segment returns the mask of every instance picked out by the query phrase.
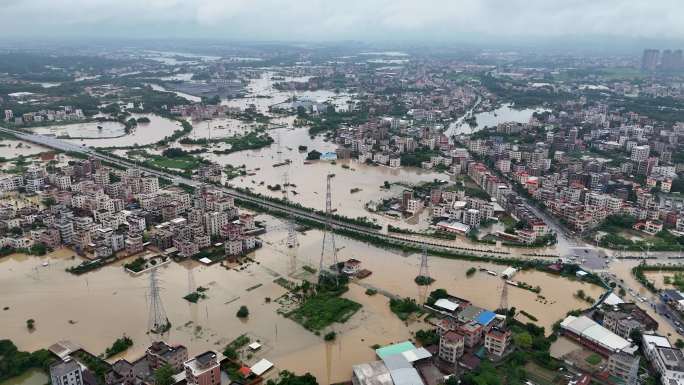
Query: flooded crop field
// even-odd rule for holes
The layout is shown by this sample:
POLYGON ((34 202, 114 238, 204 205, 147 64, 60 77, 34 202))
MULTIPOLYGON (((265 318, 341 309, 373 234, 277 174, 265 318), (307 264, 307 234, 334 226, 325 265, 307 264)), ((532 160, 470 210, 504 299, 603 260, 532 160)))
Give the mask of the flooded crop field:
POLYGON ((17 157, 22 156, 26 157, 36 155, 45 152, 51 151, 52 150, 42 146, 27 142, 23 141, 6 139, 2 139, 0 142, 0 157, 7 159, 12 159, 17 157))
POLYGON ((149 118, 150 122, 138 124, 130 133, 126 134, 123 124, 116 122, 93 122, 37 127, 33 129, 34 133, 53 135, 59 137, 69 137, 78 139, 66 139, 71 142, 91 147, 127 147, 136 145, 140 146, 151 145, 170 135, 180 128, 180 123, 154 114, 131 114, 131 118, 137 119, 143 117, 149 118))

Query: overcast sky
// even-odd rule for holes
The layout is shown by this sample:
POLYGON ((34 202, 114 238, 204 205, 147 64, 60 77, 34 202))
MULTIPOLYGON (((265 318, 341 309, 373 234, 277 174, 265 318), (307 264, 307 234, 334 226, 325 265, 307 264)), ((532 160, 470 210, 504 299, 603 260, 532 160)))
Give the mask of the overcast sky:
POLYGON ((595 36, 637 39, 663 39, 684 40, 684 0, 0 0, 0 37, 127 37, 207 37, 236 40, 300 40, 327 41, 334 40, 455 41, 472 39, 583 38, 595 36))

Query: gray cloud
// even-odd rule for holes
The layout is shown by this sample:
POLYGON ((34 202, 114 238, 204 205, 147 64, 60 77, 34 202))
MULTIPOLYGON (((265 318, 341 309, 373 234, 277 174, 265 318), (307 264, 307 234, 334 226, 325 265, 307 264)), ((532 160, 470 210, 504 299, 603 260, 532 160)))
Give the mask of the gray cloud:
POLYGON ((680 19, 684 12, 684 2, 680 0, 344 0, 58 0, 0 0, 0 36, 80 36, 158 37, 171 36, 211 37, 243 39, 294 40, 322 40, 355 39, 409 40, 428 39, 453 40, 468 35, 495 37, 581 37, 594 35, 654 39, 684 39, 684 24, 680 19))

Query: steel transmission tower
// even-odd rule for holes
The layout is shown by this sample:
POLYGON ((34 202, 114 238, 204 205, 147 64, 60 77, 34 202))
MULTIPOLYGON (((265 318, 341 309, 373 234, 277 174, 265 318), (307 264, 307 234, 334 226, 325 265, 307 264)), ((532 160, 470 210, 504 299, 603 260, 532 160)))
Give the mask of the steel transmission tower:
MULTIPOLYGON (((296 223, 294 215, 294 209, 290 207, 288 210, 287 226, 288 232, 287 239, 287 243, 288 248, 293 248, 298 246, 298 242, 296 230, 296 223)), ((285 200, 289 204, 289 164, 288 164, 284 173, 283 178, 284 182, 285 200)))
POLYGON ((426 245, 423 245, 422 250, 421 259, 421 263, 419 271, 418 277, 424 277, 424 279, 431 280, 431 278, 429 274, 427 249, 426 245))
MULTIPOLYGON (((289 249, 298 246, 297 234, 295 229, 296 224, 294 216, 294 212, 292 208, 288 208, 287 219, 287 229, 288 231, 286 244, 289 249)), ((289 184, 289 174, 290 162, 285 160, 284 171, 282 176, 284 201, 288 204, 290 200, 289 193, 290 182, 289 184)), ((282 145, 280 132, 277 133, 277 157, 279 165, 283 163, 282 154, 282 145)))
POLYGON ((193 270, 191 266, 188 270, 188 293, 192 293, 196 291, 196 285, 193 270))
POLYGON ((157 268, 153 268, 150 273, 149 300, 149 308, 148 331, 155 335, 160 335, 169 330, 170 324, 163 306, 160 295, 160 289, 157 273, 157 268))
POLYGON ((415 280, 418 285, 418 297, 419 303, 424 304, 427 298, 428 288, 433 281, 429 274, 427 249, 426 245, 423 245, 422 250, 421 257, 421 261, 418 275, 415 280))
POLYGON ((326 179, 326 208, 325 212, 326 216, 326 221, 323 238, 319 267, 319 281, 322 274, 324 274, 324 268, 327 272, 325 265, 326 255, 329 254, 332 261, 333 271, 336 279, 339 272, 338 271, 337 251, 335 243, 335 239, 332 222, 332 208, 331 181, 334 175, 329 173, 326 179), (326 249, 328 250, 326 254, 326 249))
POLYGON ((502 278, 502 284, 503 284, 500 301, 499 309, 503 310, 507 310, 508 308, 508 284, 505 279, 504 281, 502 278))

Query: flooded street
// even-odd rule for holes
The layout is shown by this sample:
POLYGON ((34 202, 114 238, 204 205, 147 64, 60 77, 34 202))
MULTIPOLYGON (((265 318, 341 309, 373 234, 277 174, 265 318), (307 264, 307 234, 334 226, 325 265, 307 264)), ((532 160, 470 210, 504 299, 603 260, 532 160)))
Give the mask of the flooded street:
MULTIPOLYGON (((327 343, 295 322, 276 314, 278 304, 264 300, 278 298, 286 290, 272 282, 278 276, 310 277, 301 267, 306 263, 318 268, 322 233, 314 230, 299 236, 300 243, 295 260, 284 246, 285 233, 283 224, 271 217, 259 216, 273 230, 263 236, 265 246, 252 254, 257 263, 249 263, 242 271, 228 270, 219 265, 205 266, 192 261, 166 264, 159 269, 162 301, 172 325, 167 341, 185 344, 193 355, 208 349, 222 350, 227 343, 244 332, 261 342, 265 348, 247 362, 252 363, 261 358, 268 358, 279 368, 300 372, 311 371, 322 384, 346 380, 350 378, 350 365, 374 359, 373 345, 410 339, 410 331, 426 327, 421 322, 407 326, 389 311, 388 299, 380 295, 367 296, 363 287, 353 283, 345 296, 362 304, 363 308, 346 323, 331 327, 340 334, 335 342, 327 343), (193 305, 183 299, 192 281, 207 288, 208 298, 193 305), (249 320, 242 321, 235 316, 240 305, 247 305, 250 312, 249 320)), ((120 262, 81 276, 68 274, 63 269, 81 262, 68 249, 62 249, 46 257, 13 255, 0 259, 0 307, 9 307, 0 318, 0 329, 23 350, 33 350, 45 347, 61 339, 70 339, 96 354, 103 352, 115 339, 125 334, 134 340, 134 345, 124 356, 131 359, 143 354, 151 339, 146 333, 148 316, 146 298, 149 275, 132 276, 124 271, 120 262), (36 330, 30 333, 26 327, 26 319, 36 320, 36 330), (50 261, 47 267, 40 266, 44 260, 50 261)), ((401 296, 418 297, 418 289, 413 280, 418 271, 418 255, 403 256, 338 236, 339 260, 357 257, 373 274, 362 282, 401 296)), ((525 310, 539 318, 539 324, 547 328, 571 309, 583 307, 572 295, 580 288, 590 295, 598 298, 601 288, 533 271, 519 273, 514 279, 540 286, 548 304, 540 303, 535 293, 509 287, 509 305, 525 310)), ((468 299, 478 306, 494 309, 499 303, 502 279, 479 272, 467 279, 464 272, 474 265, 501 271, 504 267, 433 257, 429 261, 431 274, 436 280, 431 289, 444 288, 454 295, 468 299)))
MULTIPOLYGON (((670 336, 679 336, 667 319, 660 314, 656 313, 650 303, 655 301, 654 294, 651 293, 635 279, 631 272, 632 268, 642 261, 636 260, 617 260, 611 264, 610 271, 615 274, 620 281, 628 288, 632 288, 636 294, 647 299, 647 302, 642 302, 637 298, 629 293, 622 299, 626 302, 631 302, 635 303, 657 321, 659 325, 658 332, 663 335, 670 336)), ((654 282, 656 286, 660 288, 664 286, 662 278, 657 277, 660 273, 647 273, 646 276, 654 282)))

